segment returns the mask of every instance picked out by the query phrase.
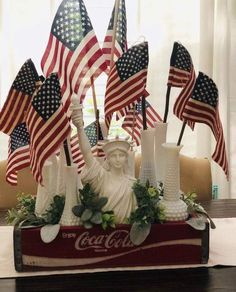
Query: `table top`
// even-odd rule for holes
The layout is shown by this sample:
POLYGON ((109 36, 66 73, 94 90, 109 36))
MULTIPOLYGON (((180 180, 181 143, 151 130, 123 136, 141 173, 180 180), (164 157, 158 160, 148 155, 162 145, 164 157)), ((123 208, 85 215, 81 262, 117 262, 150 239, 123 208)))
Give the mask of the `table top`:
MULTIPOLYGON (((22 291, 26 292, 31 291, 74 291, 178 291, 213 291, 217 290, 222 291, 236 291, 236 267, 217 266, 212 268, 194 268, 166 270, 157 270, 118 272, 113 272, 86 274, 73 274, 59 275, 15 278, 17 279, 4 279, 0 280, 0 291, 22 291)), ((207 202, 202 202, 202 204, 212 218, 217 218, 236 217, 236 199, 230 199, 228 200, 214 200, 207 202)))

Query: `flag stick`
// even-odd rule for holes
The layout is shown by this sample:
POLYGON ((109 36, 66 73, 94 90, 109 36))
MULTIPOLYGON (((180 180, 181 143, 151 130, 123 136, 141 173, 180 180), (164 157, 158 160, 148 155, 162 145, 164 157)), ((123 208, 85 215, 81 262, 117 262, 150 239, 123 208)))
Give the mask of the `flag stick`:
POLYGON ((132 126, 131 141, 135 140, 134 139, 134 130, 135 120, 136 112, 136 108, 135 107, 137 106, 134 106, 133 109, 133 115, 132 126))
POLYGON ((187 122, 185 121, 187 120, 184 120, 182 126, 179 138, 177 144, 177 146, 179 146, 181 142, 185 128, 187 122))
MULTIPOLYGON (((100 132, 99 134, 100 129, 99 120, 99 111, 97 108, 96 115, 96 128, 97 142, 98 143, 99 138, 100 134, 99 136, 100 132)), ((97 146, 97 155, 98 157, 99 150, 97 146)))
POLYGON ((71 166, 71 161, 69 149, 67 139, 65 139, 63 143, 64 150, 66 159, 67 166, 71 166))
POLYGON ((170 95, 171 87, 172 86, 168 85, 166 95, 166 100, 165 109, 163 122, 165 123, 167 122, 167 118, 169 110, 169 105, 170 95))
MULTIPOLYGON (((99 139, 99 135, 100 137, 99 132, 100 131, 99 116, 100 114, 98 109, 97 106, 96 94, 95 89, 93 76, 91 76, 91 85, 93 100, 94 109, 96 124, 96 128, 97 142, 99 139)), ((97 155, 99 151, 97 147, 97 155)))
POLYGON ((145 107, 146 103, 145 96, 142 96, 142 110, 143 124, 143 130, 146 130, 147 128, 146 113, 146 105, 145 107))
POLYGON ((93 103, 94 107, 95 119, 97 116, 97 103, 95 89, 93 76, 92 75, 90 79, 91 81, 91 87, 92 91, 93 103))
POLYGON ((111 53, 110 68, 111 68, 114 62, 114 54, 115 46, 116 36, 117 24, 118 14, 120 2, 120 0, 116 0, 115 5, 114 18, 113 29, 112 42, 111 49, 111 53))

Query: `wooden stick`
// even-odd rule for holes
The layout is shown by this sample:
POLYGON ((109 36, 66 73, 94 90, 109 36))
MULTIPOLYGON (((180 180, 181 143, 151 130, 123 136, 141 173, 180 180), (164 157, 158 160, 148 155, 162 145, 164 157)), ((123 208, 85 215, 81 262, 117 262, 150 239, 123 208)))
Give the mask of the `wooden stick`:
POLYGON ((114 17, 113 30, 112 40, 111 53, 110 68, 111 68, 114 63, 114 56, 115 46, 116 36, 117 24, 118 14, 120 2, 120 0, 116 0, 115 5, 114 17))
POLYGON ((166 95, 166 99, 165 110, 163 122, 166 123, 167 121, 168 114, 169 110, 169 105, 170 95, 171 87, 172 86, 168 85, 166 95))
POLYGON ((143 130, 146 130, 147 128, 146 113, 146 101, 144 95, 142 98, 142 110, 143 124, 143 130))
POLYGON ((96 94, 95 90, 94 81, 93 77, 91 75, 90 81, 91 79, 91 86, 92 92, 93 102, 94 108, 95 118, 96 120, 97 112, 97 105, 96 94))
POLYGON ((177 144, 177 146, 179 146, 181 142, 185 128, 187 122, 185 121, 187 120, 184 120, 182 126, 179 138, 177 144))
POLYGON ((71 166, 71 160, 69 150, 67 139, 65 139, 63 143, 64 150, 66 159, 67 166, 71 166))
POLYGON ((135 122, 136 110, 136 106, 134 106, 133 109, 133 115, 132 126, 131 141, 135 140, 134 139, 134 126, 135 122))

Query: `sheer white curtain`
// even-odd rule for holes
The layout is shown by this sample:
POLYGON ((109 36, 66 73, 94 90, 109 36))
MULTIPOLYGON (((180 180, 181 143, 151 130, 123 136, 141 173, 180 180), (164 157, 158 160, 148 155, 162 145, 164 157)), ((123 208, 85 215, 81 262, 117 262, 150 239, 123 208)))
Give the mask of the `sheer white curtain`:
MULTIPOLYGON (((215 80, 219 90, 220 110, 228 152, 228 156, 230 164, 231 184, 227 183, 223 172, 219 166, 212 162, 213 183, 219 186, 219 197, 223 198, 229 196, 236 197, 234 181, 236 176, 236 147, 234 130, 236 123, 236 86, 234 80, 236 68, 234 52, 236 45, 236 1, 229 0, 126 0, 128 27, 128 36, 129 46, 145 38, 149 43, 149 68, 147 88, 150 94, 149 100, 162 117, 164 113, 166 86, 169 68, 170 55, 174 41, 180 41, 188 50, 192 57, 196 72, 203 71, 215 80)), ((31 57, 41 75, 40 61, 47 42, 52 21, 56 10, 61 0, 0 0, 0 40, 1 50, 0 73, 0 103, 2 107, 8 91, 17 72, 26 59, 31 57)), ((191 156, 211 157, 215 144, 210 131, 205 125, 200 125, 194 132, 186 128, 182 142, 183 146, 182 153, 191 156)), ((110 0, 84 0, 94 27, 99 39, 103 40, 114 2, 110 0)), ((178 138, 182 124, 173 114, 172 110, 174 101, 180 90, 172 88, 170 110, 168 120, 168 141, 176 142, 178 138)), ((7 137, 0 132, 0 159, 5 159, 7 155, 7 137)))

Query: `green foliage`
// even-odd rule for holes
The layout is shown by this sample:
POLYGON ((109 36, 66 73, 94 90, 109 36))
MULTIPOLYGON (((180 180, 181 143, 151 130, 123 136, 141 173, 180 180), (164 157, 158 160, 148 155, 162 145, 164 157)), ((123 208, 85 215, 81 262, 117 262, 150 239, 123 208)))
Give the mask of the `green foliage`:
POLYGON ((84 227, 89 229, 90 228, 91 228, 95 225, 101 225, 103 229, 105 229, 109 226, 112 227, 116 226, 114 224, 115 219, 114 212, 112 211, 103 212, 102 209, 106 204, 108 200, 106 197, 100 197, 92 190, 91 185, 87 183, 83 188, 79 190, 80 194, 80 204, 73 207, 72 210, 75 216, 80 217, 84 227))
POLYGON ((65 196, 61 195, 55 195, 53 198, 53 200, 49 207, 46 211, 42 216, 45 221, 46 224, 55 224, 59 223, 64 207, 65 201, 65 196))
POLYGON ((196 202, 197 196, 198 195, 194 192, 190 192, 185 195, 186 194, 182 194, 182 199, 187 205, 187 210, 190 216, 191 214, 192 218, 196 218, 200 216, 202 216, 208 219, 210 223, 210 227, 213 229, 217 228, 216 227, 210 216, 208 215, 206 211, 201 205, 201 204, 196 202))
POLYGON ((135 211, 131 213, 131 215, 128 222, 132 225, 130 233, 130 238, 133 243, 137 245, 141 244, 146 238, 150 232, 151 228, 151 224, 157 223, 161 223, 165 220, 165 216, 164 209, 160 207, 158 203, 160 199, 160 190, 150 185, 148 180, 145 185, 141 184, 139 180, 134 183, 133 188, 137 201, 137 207, 135 211))
POLYGON ((50 206, 42 216, 43 217, 39 217, 35 215, 35 209, 36 197, 29 194, 22 193, 17 195, 17 200, 18 202, 16 208, 11 208, 13 209, 8 210, 6 219, 8 224, 12 225, 21 226, 36 226, 48 224, 55 224, 59 222, 64 207, 64 203, 65 199, 64 196, 57 196, 59 195, 54 196, 53 200, 50 206))
POLYGON ((139 224, 141 227, 147 225, 147 224, 160 223, 164 221, 165 220, 165 216, 164 211, 158 204, 160 197, 159 190, 152 186, 151 187, 148 180, 145 185, 141 184, 139 180, 138 181, 134 183, 133 188, 137 201, 137 205, 138 205, 137 209, 133 212, 131 214, 129 221, 132 225, 135 222, 139 224))

